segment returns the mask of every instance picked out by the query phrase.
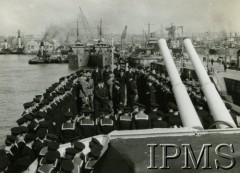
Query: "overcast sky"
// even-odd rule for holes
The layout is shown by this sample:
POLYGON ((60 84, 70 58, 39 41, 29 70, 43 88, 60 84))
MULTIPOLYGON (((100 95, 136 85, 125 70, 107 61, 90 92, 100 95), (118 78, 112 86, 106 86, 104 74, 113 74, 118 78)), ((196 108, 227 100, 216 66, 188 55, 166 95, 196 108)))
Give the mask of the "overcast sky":
POLYGON ((125 25, 128 25, 128 33, 142 33, 143 29, 147 30, 147 22, 152 23, 151 31, 160 30, 161 25, 166 26, 172 23, 179 25, 183 25, 186 32, 205 32, 209 30, 214 31, 220 31, 224 30, 228 32, 240 32, 240 0, 0 0, 0 35, 16 35, 17 30, 20 29, 25 35, 30 34, 43 34, 47 27, 51 25, 60 25, 67 28, 74 28, 76 24, 76 19, 79 14, 79 7, 80 5, 93 30, 96 31, 97 22, 102 16, 105 33, 121 33, 125 25))

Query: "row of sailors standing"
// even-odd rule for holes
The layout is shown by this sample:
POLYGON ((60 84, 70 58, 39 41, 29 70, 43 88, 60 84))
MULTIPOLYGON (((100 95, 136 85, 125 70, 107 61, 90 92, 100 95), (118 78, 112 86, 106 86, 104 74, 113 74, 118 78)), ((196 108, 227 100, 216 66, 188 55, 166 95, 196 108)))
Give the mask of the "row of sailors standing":
POLYGON ((169 113, 165 114, 162 111, 158 110, 159 105, 155 103, 151 105, 153 108, 152 112, 148 114, 145 113, 145 105, 138 103, 134 103, 133 110, 129 107, 125 107, 122 105, 118 105, 116 114, 110 109, 106 109, 100 110, 99 117, 94 119, 93 111, 88 108, 82 108, 82 114, 78 117, 74 118, 70 113, 66 113, 67 119, 66 117, 66 122, 62 124, 62 129, 61 134, 64 139, 68 142, 76 137, 80 134, 80 138, 87 138, 95 135, 102 134, 108 134, 114 130, 122 130, 143 129, 158 128, 181 127, 182 125, 181 120, 179 116, 177 106, 173 103, 169 103, 169 113), (81 132, 78 135, 77 132, 81 132))
POLYGON ((5 140, 5 147, 0 150, 0 171, 5 172, 13 173, 18 172, 24 172, 28 167, 35 159, 39 157, 39 154, 44 147, 46 147, 51 140, 58 143, 63 141, 57 137, 60 132, 60 128, 63 116, 61 115, 70 110, 73 112, 77 112, 76 110, 74 94, 74 86, 77 81, 77 74, 73 74, 66 77, 60 78, 59 82, 55 83, 47 89, 43 95, 38 95, 30 102, 25 103, 24 106, 25 111, 23 112, 22 117, 17 120, 18 127, 13 127, 11 130, 11 135, 8 135, 5 140))

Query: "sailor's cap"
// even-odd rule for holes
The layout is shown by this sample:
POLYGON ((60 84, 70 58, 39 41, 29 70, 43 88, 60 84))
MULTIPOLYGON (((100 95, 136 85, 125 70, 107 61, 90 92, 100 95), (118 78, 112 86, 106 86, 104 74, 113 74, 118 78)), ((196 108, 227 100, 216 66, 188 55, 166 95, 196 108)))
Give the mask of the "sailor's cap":
POLYGON ((24 126, 19 126, 19 127, 21 131, 21 133, 27 133, 28 131, 28 127, 24 126))
POLYGON ((11 143, 13 143, 18 139, 16 137, 11 135, 7 135, 6 140, 7 140, 11 143))
POLYGON ((78 150, 70 147, 65 149, 66 152, 65 156, 66 155, 73 157, 77 154, 75 153, 78 153, 78 150))
POLYGON ((48 150, 51 151, 57 151, 59 148, 59 143, 55 142, 48 142, 48 150))
POLYGON ((54 134, 51 133, 47 134, 47 138, 46 136, 47 140, 54 141, 58 140, 58 137, 54 134))
POLYGON ((11 134, 15 136, 19 135, 20 133, 21 135, 21 129, 18 127, 14 127, 12 128, 11 129, 11 134))
POLYGON ((79 151, 82 151, 85 147, 84 143, 80 142, 75 142, 73 143, 74 149, 75 149, 79 151))
POLYGON ((37 130, 36 135, 38 137, 42 139, 43 138, 47 135, 47 129, 43 128, 41 128, 37 130))
POLYGON ((36 137, 34 134, 28 133, 28 135, 27 133, 24 139, 24 140, 33 141, 37 138, 36 137))
POLYGON ((33 106, 33 103, 31 102, 27 102, 23 104, 24 109, 27 109, 33 106))
POLYGON ((26 118, 24 117, 19 118, 17 121, 16 121, 18 125, 21 125, 25 123, 26 122, 27 122, 26 118))

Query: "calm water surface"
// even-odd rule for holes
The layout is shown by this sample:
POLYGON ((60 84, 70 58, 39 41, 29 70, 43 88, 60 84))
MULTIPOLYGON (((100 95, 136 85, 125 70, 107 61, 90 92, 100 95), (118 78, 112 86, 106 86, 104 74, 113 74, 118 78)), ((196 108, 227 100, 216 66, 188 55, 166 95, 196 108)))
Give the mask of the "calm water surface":
POLYGON ((53 64, 33 65, 29 65, 28 62, 29 59, 33 58, 33 56, 27 55, 0 55, 0 145, 4 143, 5 138, 7 134, 10 134, 10 128, 17 126, 16 121, 21 115, 23 111, 23 103, 27 102, 32 100, 35 95, 41 94, 46 91, 44 90, 48 87, 53 83, 58 81, 60 77, 67 75, 74 72, 75 70, 69 68, 67 64, 53 64))

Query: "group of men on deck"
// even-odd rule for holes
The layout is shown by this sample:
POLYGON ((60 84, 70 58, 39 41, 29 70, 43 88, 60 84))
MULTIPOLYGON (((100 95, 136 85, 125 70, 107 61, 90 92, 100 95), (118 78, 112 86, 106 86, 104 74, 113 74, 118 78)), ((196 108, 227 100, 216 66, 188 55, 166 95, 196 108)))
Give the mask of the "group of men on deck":
MULTIPOLYGON (((6 146, 0 150, 0 172, 24 172, 35 159, 39 160, 38 172, 72 172, 73 170, 90 171, 93 167, 92 163, 99 158, 103 147, 94 137, 89 144, 90 152, 87 154, 83 154, 83 150, 86 146, 78 140, 101 134, 107 134, 115 130, 122 130, 179 127, 183 126, 176 102, 172 91, 171 82, 167 75, 149 67, 138 66, 136 69, 129 66, 123 68, 117 63, 115 68, 112 72, 109 65, 103 71, 97 67, 93 70, 80 70, 75 73, 65 77, 60 78, 58 82, 49 87, 43 95, 38 95, 30 102, 24 104, 25 111, 23 113, 21 118, 17 120, 18 126, 11 129, 11 135, 8 135, 5 141, 6 146), (58 151, 60 143, 70 143, 71 147, 67 148, 63 157, 58 151)), ((205 98, 197 82, 191 81, 185 78, 184 83, 204 128, 208 128, 213 123, 213 119, 205 98)), ((226 104, 234 120, 237 124, 236 116, 230 110, 232 105, 226 104)))

